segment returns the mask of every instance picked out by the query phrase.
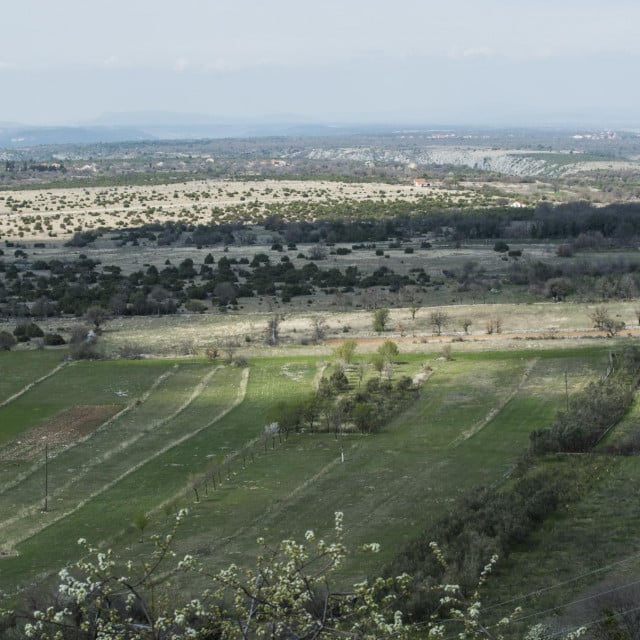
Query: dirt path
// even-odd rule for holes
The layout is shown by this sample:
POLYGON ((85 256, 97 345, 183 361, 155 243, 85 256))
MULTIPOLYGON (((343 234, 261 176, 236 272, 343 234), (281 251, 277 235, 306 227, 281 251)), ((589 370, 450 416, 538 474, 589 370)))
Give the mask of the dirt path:
POLYGON ((73 363, 63 362, 43 376, 28 384, 11 396, 0 403, 0 408, 6 406, 26 393, 38 384, 57 374, 59 371, 73 363))
MULTIPOLYGON (((171 369, 162 373, 144 393, 139 399, 133 399, 123 408, 101 424, 94 430, 80 438, 74 439, 73 446, 76 446, 84 442, 94 434, 107 428, 112 424, 134 408, 148 399, 153 391, 165 380, 177 371, 178 365, 174 365, 171 369)), ((38 461, 33 465, 14 478, 11 482, 4 485, 0 490, 0 496, 20 483, 26 478, 34 473, 38 472, 43 466, 42 461, 38 461)), ((58 453, 66 449, 52 450, 49 455, 50 460, 54 459, 58 453)))
MULTIPOLYGON (((171 441, 148 457, 129 468, 129 469, 101 487, 76 504, 73 508, 53 514, 49 513, 48 516, 54 516, 39 522, 29 529, 21 529, 19 538, 5 539, 1 555, 16 555, 15 546, 21 541, 34 535, 48 526, 76 512, 92 500, 110 489, 122 480, 137 471, 149 462, 159 457, 174 447, 179 445, 220 420, 243 401, 246 394, 249 375, 249 368, 243 370, 236 398, 231 405, 217 414, 212 420, 195 430, 190 432, 179 438, 171 441)), ((218 367, 206 375, 187 401, 189 403, 202 392, 208 381, 219 368, 218 367)), ((170 418, 175 417, 176 411, 170 418)), ((34 514, 27 514, 23 513, 22 516, 34 514)), ((17 519, 13 518, 12 523, 17 519)))
POLYGON ((538 358, 535 358, 527 363, 520 379, 518 383, 508 396, 501 401, 498 406, 494 407, 483 419, 477 422, 469 429, 465 431, 449 443, 448 447, 456 447, 474 436, 491 423, 504 407, 516 396, 528 379, 531 372, 539 360, 538 358))

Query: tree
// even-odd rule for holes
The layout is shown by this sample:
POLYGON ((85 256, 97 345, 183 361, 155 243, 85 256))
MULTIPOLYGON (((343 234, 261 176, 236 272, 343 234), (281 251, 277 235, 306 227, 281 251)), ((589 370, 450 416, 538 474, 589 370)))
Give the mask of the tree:
POLYGON ((225 355, 225 362, 230 365, 233 362, 235 354, 239 347, 239 343, 234 339, 229 339, 221 344, 220 349, 225 355))
POLYGON ((325 340, 328 329, 327 323, 322 316, 314 316, 311 320, 312 327, 311 334, 311 339, 314 344, 319 344, 325 340))
POLYGON ((418 296, 419 288, 414 285, 405 285, 400 289, 399 296, 402 303, 406 303, 409 308, 412 320, 415 320, 416 313, 421 307, 421 301, 418 296))
POLYGON ((108 314, 106 310, 101 307, 95 305, 88 308, 85 313, 85 319, 89 322, 94 325, 94 329, 97 331, 99 330, 100 326, 106 319, 108 314))
POLYGON ((278 344, 280 337, 280 325, 283 319, 284 319, 284 315, 275 313, 268 321, 267 327, 266 331, 265 342, 269 345, 273 346, 278 344))
POLYGON ((308 256, 310 260, 324 260, 327 255, 327 251, 325 246, 321 244, 318 244, 310 247, 309 251, 308 256))
POLYGON ((441 310, 435 310, 430 315, 430 321, 433 327, 436 334, 441 335, 443 329, 447 326, 450 321, 450 317, 445 311, 441 310))
POLYGON ((32 322, 24 322, 17 325, 13 332, 13 334, 18 342, 28 342, 32 338, 43 337, 44 333, 38 325, 32 322))
POLYGON ((388 308, 383 307, 375 310, 373 316, 373 330, 379 333, 385 331, 389 318, 390 312, 388 308))
POLYGON ((219 356, 219 349, 218 345, 214 344, 212 344, 205 349, 205 354, 208 360, 212 361, 216 360, 219 356))
POLYGON ((385 360, 383 356, 379 354, 372 354, 370 361, 373 368, 379 375, 380 378, 384 369, 385 364, 385 360))
POLYGON ((497 240, 494 245, 493 250, 500 253, 504 253, 508 251, 509 251, 509 245, 503 240, 497 240))
POLYGON ((500 317, 497 316, 488 320, 486 326, 486 330, 487 334, 501 333, 502 329, 502 321, 500 317))
POLYGON ((621 321, 618 321, 611 317, 606 307, 602 306, 599 306, 594 309, 590 315, 590 317, 594 324, 594 327, 606 332, 609 337, 615 336, 618 332, 624 328, 625 323, 621 321))
POLYGON ((353 339, 348 339, 344 341, 334 349, 334 354, 337 358, 341 360, 346 364, 351 364, 357 347, 357 342, 353 339))
POLYGON ((399 355, 399 351, 398 347, 396 343, 390 340, 385 340, 382 345, 379 346, 377 353, 383 358, 385 362, 390 362, 399 355))
POLYGON ((213 291, 213 295, 218 298, 220 305, 236 304, 238 291, 233 283, 226 281, 216 284, 213 291))
POLYGON ((461 322, 461 324, 466 335, 467 334, 469 333, 469 329, 473 322, 472 320, 468 318, 464 318, 461 322))
POLYGON ((366 361, 362 360, 358 362, 356 371, 358 379, 358 386, 360 386, 361 385, 365 375, 368 364, 366 361))
POLYGON ((147 513, 140 511, 135 514, 134 518, 133 523, 135 527, 140 533, 140 542, 143 543, 143 535, 145 530, 150 523, 150 519, 147 513))
POLYGON ((375 412, 373 408, 369 403, 359 402, 355 406, 352 412, 352 418, 356 426, 361 432, 366 433, 370 432, 373 430, 375 422, 375 412))

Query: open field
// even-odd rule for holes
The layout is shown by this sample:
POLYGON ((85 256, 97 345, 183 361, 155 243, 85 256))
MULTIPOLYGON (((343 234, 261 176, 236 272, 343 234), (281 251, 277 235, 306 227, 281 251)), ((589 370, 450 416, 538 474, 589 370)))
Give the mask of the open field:
POLYGON ((276 212, 282 206, 313 203, 333 206, 338 211, 347 203, 367 200, 376 201, 426 201, 443 206, 488 205, 495 204, 506 195, 499 191, 486 195, 478 188, 449 187, 439 184, 429 187, 416 187, 406 184, 366 183, 346 183, 326 181, 225 181, 213 180, 189 182, 173 185, 98 188, 94 187, 31 191, 3 191, 0 195, 0 238, 12 240, 28 239, 37 241, 68 238, 76 231, 101 228, 114 229, 139 226, 153 222, 175 221, 196 224, 251 222, 257 224, 270 213, 276 212))
MULTIPOLYGON (((409 308, 390 309, 389 331, 379 334, 372 330, 373 311, 359 310, 342 311, 318 309, 288 312, 284 309, 284 318, 281 323, 280 345, 268 348, 266 352, 281 355, 288 353, 303 353, 328 354, 336 342, 352 337, 360 341, 363 351, 374 351, 383 339, 394 339, 405 352, 436 352, 446 344, 452 344, 454 350, 489 350, 494 348, 505 349, 537 348, 544 346, 554 348, 560 339, 578 345, 591 341, 601 342, 605 332, 595 330, 590 315, 597 304, 534 303, 530 304, 493 304, 477 305, 463 304, 428 307, 418 310, 413 320, 409 308), (310 345, 313 319, 320 315, 327 322, 327 345, 310 345), (445 311, 451 320, 439 336, 435 334, 430 318, 432 312, 445 311), (497 317, 502 321, 501 333, 487 334, 487 325, 497 317), (466 319, 473 321, 466 335, 462 323, 466 319)), ((181 353, 201 353, 210 344, 231 339, 238 341, 238 351, 249 356, 265 354, 264 340, 268 319, 282 307, 274 307, 272 311, 252 312, 246 310, 209 314, 179 314, 173 316, 121 318, 106 321, 101 342, 110 353, 127 344, 139 345, 143 353, 162 355, 181 353)), ((636 312, 637 302, 611 302, 607 306, 613 316, 626 322, 627 328, 620 335, 637 335, 638 328, 636 312)), ((52 319, 39 324, 52 331, 67 331, 80 321, 52 319)))
MULTIPOLYGON (((312 356, 286 356, 252 359, 248 369, 220 367, 196 360, 80 363, 66 368, 13 401, 41 407, 41 423, 79 403, 95 405, 120 401, 121 411, 65 446, 53 450, 49 464, 49 513, 42 513, 43 460, 0 459, 0 510, 13 515, 0 522, 2 590, 5 594, 42 578, 77 556, 75 540, 82 536, 134 559, 149 550, 132 523, 139 512, 150 514, 149 532, 163 530, 168 514, 185 505, 192 510, 177 543, 178 552, 194 552, 216 566, 249 559, 255 550, 255 538, 262 535, 271 540, 300 535, 310 527, 325 533, 331 526, 333 511, 344 510, 350 544, 379 541, 384 550, 364 565, 345 567, 344 579, 354 579, 379 568, 431 519, 445 513, 452 501, 469 487, 504 483, 528 441, 528 432, 548 422, 564 401, 564 375, 568 372, 569 392, 579 389, 601 372, 606 362, 606 350, 601 347, 458 354, 452 362, 438 362, 432 353, 402 354, 395 376, 417 373, 426 361, 433 369, 416 401, 377 435, 293 434, 287 440, 258 444, 269 409, 278 398, 301 398, 312 390, 323 360, 312 356), (200 489, 197 503, 189 479, 218 463, 219 485, 200 489), (81 394, 64 394, 65 382, 74 386, 76 376, 89 381, 81 394), (114 375, 127 398, 114 395, 114 375), (252 454, 239 454, 247 444, 253 445, 252 454), (56 388, 57 404, 46 404, 56 388), (345 451, 345 463, 340 463, 340 447, 345 451)), ((13 412, 11 435, 3 432, 7 444, 39 423, 27 412, 13 412)), ((13 354, 0 354, 0 366, 13 354)))

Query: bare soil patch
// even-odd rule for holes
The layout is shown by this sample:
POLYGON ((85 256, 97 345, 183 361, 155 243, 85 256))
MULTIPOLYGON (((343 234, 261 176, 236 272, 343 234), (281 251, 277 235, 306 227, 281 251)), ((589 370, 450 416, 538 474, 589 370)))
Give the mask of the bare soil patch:
POLYGON ((62 448, 91 433, 112 416, 123 408, 119 405, 78 405, 63 412, 46 422, 23 433, 20 437, 0 451, 0 461, 32 460, 43 453, 46 441, 52 451, 62 448))

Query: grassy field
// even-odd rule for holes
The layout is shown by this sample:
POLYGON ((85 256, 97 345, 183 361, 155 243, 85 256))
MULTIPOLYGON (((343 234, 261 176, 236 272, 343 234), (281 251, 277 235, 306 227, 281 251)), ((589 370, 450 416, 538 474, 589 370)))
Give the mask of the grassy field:
POLYGON ((127 397, 116 396, 121 410, 85 436, 54 451, 49 463, 49 513, 41 513, 44 471, 42 459, 0 461, 0 513, 7 514, 0 523, 0 588, 5 594, 35 583, 77 557, 76 539, 82 536, 134 560, 150 550, 132 523, 140 512, 150 514, 149 531, 163 531, 169 514, 186 505, 192 511, 177 540, 178 552, 195 552, 215 566, 251 559, 258 535, 270 540, 302 535, 309 527, 323 534, 330 529, 334 510, 344 510, 349 544, 380 541, 383 551, 366 562, 344 567, 345 581, 379 570, 395 551, 433 519, 445 512, 455 498, 472 486, 504 482, 527 443, 529 431, 546 423, 564 402, 564 376, 567 371, 570 391, 579 389, 602 370, 607 354, 602 348, 463 353, 450 362, 437 362, 429 354, 404 354, 394 376, 417 373, 426 361, 434 368, 417 401, 376 435, 300 434, 263 446, 256 444, 275 399, 302 397, 311 391, 323 363, 315 356, 255 358, 247 369, 213 365, 199 360, 79 363, 52 376, 3 408, 12 418, 13 432, 23 438, 39 424, 27 407, 40 407, 41 421, 74 404, 114 402, 113 392, 127 390, 127 397), (189 479, 213 466, 225 464, 218 487, 200 488, 197 504, 189 479), (254 443, 252 457, 237 454, 247 443, 254 443), (345 452, 345 463, 340 462, 340 448, 345 452))

